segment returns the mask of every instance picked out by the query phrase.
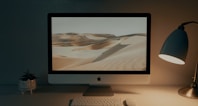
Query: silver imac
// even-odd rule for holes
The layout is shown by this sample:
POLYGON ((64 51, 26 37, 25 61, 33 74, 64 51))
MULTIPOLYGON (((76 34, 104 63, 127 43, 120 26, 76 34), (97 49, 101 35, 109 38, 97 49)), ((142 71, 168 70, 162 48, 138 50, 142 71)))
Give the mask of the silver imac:
POLYGON ((77 84, 100 85, 112 85, 135 84, 148 84, 150 80, 150 41, 151 19, 151 15, 148 13, 48 13, 48 20, 48 59, 49 63, 48 80, 50 84, 77 84))

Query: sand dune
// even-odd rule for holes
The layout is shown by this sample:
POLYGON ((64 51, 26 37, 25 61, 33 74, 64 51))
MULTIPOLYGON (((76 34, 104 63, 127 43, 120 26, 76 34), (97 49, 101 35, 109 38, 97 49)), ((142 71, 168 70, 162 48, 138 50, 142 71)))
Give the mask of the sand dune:
POLYGON ((96 70, 104 70, 102 71, 111 70, 135 70, 144 71, 146 66, 146 36, 140 36, 136 35, 138 36, 126 36, 118 38, 113 38, 111 37, 106 40, 102 42, 93 43, 85 46, 75 47, 74 51, 70 51, 65 54, 67 56, 58 56, 54 54, 53 57, 53 70, 81 70, 87 71, 96 70), (80 56, 76 57, 72 57, 70 54, 77 52, 82 55, 81 59, 80 56), (89 54, 84 54, 86 53, 90 53, 90 57, 89 58, 89 54), (83 57, 83 54, 88 56, 83 57), (92 48, 94 44, 95 48, 92 48), (97 53, 93 53, 96 52, 97 50, 97 53))
POLYGON ((124 45, 118 44, 109 49, 104 52, 93 61, 94 62, 96 62, 106 58, 113 55, 115 53, 121 49, 127 46, 128 45, 124 45))
POLYGON ((78 66, 84 65, 92 62, 94 58, 87 59, 79 58, 73 58, 61 57, 55 56, 57 57, 53 57, 53 69, 58 70, 63 70, 71 68, 78 66))

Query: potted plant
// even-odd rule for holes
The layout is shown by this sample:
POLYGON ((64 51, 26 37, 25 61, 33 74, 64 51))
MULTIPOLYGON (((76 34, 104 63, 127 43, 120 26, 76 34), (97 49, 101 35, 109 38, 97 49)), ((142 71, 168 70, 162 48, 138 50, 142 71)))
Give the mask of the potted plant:
POLYGON ((19 89, 23 95, 26 91, 30 91, 30 94, 32 94, 32 91, 36 89, 37 86, 36 81, 36 76, 33 74, 28 71, 30 70, 28 70, 25 72, 24 73, 21 77, 19 81, 19 89))

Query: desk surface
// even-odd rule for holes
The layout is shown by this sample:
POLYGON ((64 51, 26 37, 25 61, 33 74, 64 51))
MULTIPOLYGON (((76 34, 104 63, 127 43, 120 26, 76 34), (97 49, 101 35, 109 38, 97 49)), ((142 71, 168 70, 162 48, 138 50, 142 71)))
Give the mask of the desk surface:
MULTIPOLYGON (((32 95, 28 94, 22 95, 18 91, 16 86, 0 86, 0 105, 3 106, 68 106, 69 100, 76 97, 81 96, 82 96, 82 92, 84 92, 87 88, 87 86, 39 86, 35 92, 34 91, 32 95)), ((180 96, 177 93, 180 86, 112 86, 114 92, 115 92, 114 96, 118 96, 119 97, 121 96, 126 98, 127 102, 135 102, 136 106, 197 106, 198 104, 198 99, 191 99, 180 96)))

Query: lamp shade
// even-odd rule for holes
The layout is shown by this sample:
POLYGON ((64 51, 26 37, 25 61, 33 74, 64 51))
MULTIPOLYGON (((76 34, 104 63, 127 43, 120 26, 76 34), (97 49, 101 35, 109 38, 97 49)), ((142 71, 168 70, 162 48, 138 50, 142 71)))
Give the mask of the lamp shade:
POLYGON ((187 55, 188 47, 188 39, 187 34, 184 30, 184 28, 180 28, 182 27, 179 28, 172 32, 168 38, 166 40, 162 47, 160 52, 159 57, 169 62, 182 65, 185 64, 185 60, 187 55))

